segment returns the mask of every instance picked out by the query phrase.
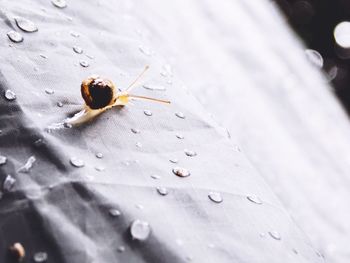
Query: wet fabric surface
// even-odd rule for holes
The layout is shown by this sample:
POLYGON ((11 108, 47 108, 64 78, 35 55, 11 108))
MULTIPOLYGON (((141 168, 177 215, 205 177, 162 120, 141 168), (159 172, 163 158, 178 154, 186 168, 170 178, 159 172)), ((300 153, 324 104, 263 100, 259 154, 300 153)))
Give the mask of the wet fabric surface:
MULTIPOLYGON (((167 44, 153 42, 158 34, 171 37, 170 32, 160 31, 136 14, 141 11, 150 14, 161 25, 163 17, 157 5, 140 6, 141 2, 71 1, 65 9, 58 9, 48 1, 1 1, 0 52, 1 56, 0 81, 0 154, 8 159, 0 168, 0 178, 3 188, 0 203, 0 262, 11 262, 7 247, 19 241, 26 250, 25 262, 32 262, 36 252, 47 252, 49 262, 285 262, 323 262, 322 257, 295 223, 257 171, 246 158, 235 141, 228 139, 226 133, 188 91, 176 73, 170 73, 167 65, 176 59, 167 55, 166 49, 171 50, 178 40, 170 38, 167 44), (89 122, 78 127, 48 130, 49 126, 81 110, 83 106, 80 90, 81 81, 92 74, 99 74, 113 80, 118 88, 126 88, 146 64, 152 67, 132 93, 171 100, 171 106, 143 101, 136 101, 122 108, 112 108, 89 122), (137 219, 149 223, 151 234, 143 241, 135 240, 130 233, 130 225, 137 219), (38 26, 38 32, 24 33, 15 25, 14 16, 26 17, 38 26), (13 43, 5 34, 11 30, 19 31, 25 39, 20 43, 13 43), (177 167, 187 168, 192 175, 183 178, 176 176, 172 170, 177 167), (36 159, 26 173, 18 171, 32 155, 36 159), (5 96, 7 89, 17 95, 14 101, 5 96), (158 194, 157 187, 166 187, 168 195, 158 194), (223 201, 212 195, 213 202, 208 196, 211 192, 219 192, 223 201), (16 180, 13 188, 9 187, 9 174, 16 180), (185 154, 185 148, 198 154, 192 157, 185 154), (74 52, 73 46, 80 46, 84 52, 74 52), (139 129, 139 134, 130 130, 139 129)), ((183 15, 191 15, 193 9, 184 5, 183 15)), ((207 16, 203 8, 203 18, 207 16)))
MULTIPOLYGON (((332 88, 325 77, 307 62, 304 48, 298 41, 270 4, 264 1, 219 1, 220 3, 208 1, 187 6, 193 11, 177 16, 185 1, 172 5, 158 3, 161 11, 168 14, 161 26, 152 23, 153 12, 143 18, 154 27, 173 33, 179 44, 171 50, 166 50, 169 55, 177 58, 173 60, 173 67, 189 89, 214 116, 216 120, 228 129, 232 137, 241 147, 243 152, 277 195, 296 221, 325 256, 327 262, 347 262, 350 257, 349 243, 350 233, 349 185, 350 145, 349 136, 350 132, 349 119, 332 93, 332 88), (196 30, 196 41, 184 41, 190 38, 193 33, 190 27, 178 27, 190 23, 196 30)), ((154 41, 162 47, 170 42, 168 37, 158 34, 154 41)))

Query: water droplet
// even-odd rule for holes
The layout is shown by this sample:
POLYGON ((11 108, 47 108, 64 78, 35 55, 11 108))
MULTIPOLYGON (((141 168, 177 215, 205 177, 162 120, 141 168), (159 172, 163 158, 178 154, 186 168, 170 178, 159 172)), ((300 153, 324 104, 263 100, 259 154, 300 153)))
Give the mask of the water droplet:
POLYGON ((78 32, 72 31, 71 30, 70 35, 76 38, 80 37, 80 34, 78 32))
POLYGON ((98 152, 98 154, 97 152, 95 156, 100 159, 103 158, 103 154, 100 152, 98 152))
POLYGON ((350 22, 346 21, 343 21, 336 26, 334 30, 334 37, 337 44, 341 47, 346 48, 350 48, 350 22))
POLYGON ((196 156, 198 154, 196 152, 191 150, 185 149, 184 151, 187 156, 192 157, 196 156))
POLYGON ((323 59, 320 53, 315 50, 310 49, 306 49, 305 52, 307 59, 315 66, 321 68, 323 67, 323 59))
POLYGON ((180 161, 176 158, 173 158, 168 160, 172 163, 177 163, 180 161))
POLYGON ((140 130, 135 128, 131 128, 131 131, 135 134, 139 134, 140 132, 140 130))
POLYGON ((220 193, 218 192, 209 192, 208 196, 210 200, 216 203, 220 203, 224 200, 223 199, 220 193))
POLYGON ((34 261, 38 263, 41 262, 46 262, 48 258, 48 254, 45 252, 39 252, 35 253, 33 257, 34 261))
POLYGON ((168 195, 169 192, 168 192, 167 188, 163 187, 157 187, 157 191, 160 195, 164 196, 168 195))
POLYGON ((268 232, 271 237, 276 240, 281 240, 281 236, 280 236, 279 232, 275 231, 271 231, 269 232, 268 232))
POLYGON ((137 219, 138 220, 133 221, 132 225, 131 223, 130 231, 132 238, 137 240, 142 241, 146 240, 149 236, 151 232, 151 228, 148 222, 137 219))
POLYGON ((26 32, 34 32, 38 31, 38 27, 31 21, 27 19, 21 17, 17 17, 16 16, 15 21, 18 27, 22 30, 26 32))
POLYGON ((18 172, 23 173, 28 173, 33 166, 33 164, 34 164, 36 160, 35 156, 30 156, 26 162, 23 166, 19 168, 18 172))
POLYGON ((109 210, 109 215, 113 217, 118 217, 122 214, 121 213, 118 209, 113 208, 109 210))
POLYGON ((63 107, 63 103, 61 102, 57 102, 57 106, 59 107, 63 107))
POLYGON ((8 192, 12 190, 15 184, 16 180, 15 178, 10 175, 7 175, 3 183, 3 190, 8 192))
POLYGON ((190 174, 190 171, 184 168, 178 167, 177 167, 172 170, 174 174, 180 177, 186 177, 190 176, 191 172, 190 174))
POLYGON ((85 165, 84 161, 76 157, 72 157, 71 159, 70 157, 70 163, 74 166, 78 168, 80 168, 84 166, 85 165))
POLYGON ((153 174, 150 176, 151 178, 157 180, 161 178, 159 175, 153 174))
POLYGON ((7 100, 12 101, 16 99, 16 94, 11 90, 6 90, 5 93, 5 97, 7 100))
POLYGON ((78 63, 83 67, 89 67, 89 63, 86 61, 83 60, 78 63))
POLYGON ((147 56, 151 56, 153 52, 152 52, 150 48, 143 46, 139 46, 139 50, 144 54, 147 56))
POLYGON ((6 164, 7 160, 7 157, 0 155, 0 165, 2 165, 6 164))
POLYGON ((138 142, 135 144, 137 146, 135 147, 142 148, 142 143, 138 142))
POLYGON ((185 117, 184 113, 180 112, 176 112, 175 114, 178 118, 185 119, 185 117))
POLYGON ((260 204, 259 205, 263 204, 262 200, 258 197, 256 196, 247 196, 247 199, 252 202, 256 204, 260 204))
POLYGON ((167 89, 163 86, 158 85, 144 84, 142 87, 145 89, 155 91, 155 90, 160 91, 164 91, 167 89))
POLYGON ((151 116, 154 114, 149 110, 144 110, 144 114, 147 116, 151 116))
POLYGON ((8 32, 7 35, 9 39, 13 42, 18 43, 22 42, 24 40, 23 36, 19 33, 13 30, 12 30, 8 32))
POLYGON ((54 90, 50 89, 51 88, 46 88, 45 91, 45 93, 50 95, 54 94, 54 90))
POLYGON ((105 167, 101 166, 96 166, 95 169, 96 170, 100 172, 104 171, 105 169, 105 167))
POLYGON ((45 59, 49 58, 44 54, 39 54, 39 56, 45 59))
POLYGON ((123 253, 125 251, 125 247, 123 246, 119 246, 117 249, 117 250, 119 253, 123 253))
POLYGON ((176 137, 179 139, 184 139, 184 136, 181 134, 176 134, 176 137))
POLYGON ((81 47, 77 46, 73 46, 73 51, 78 54, 82 54, 83 53, 83 49, 81 47))
POLYGON ((58 8, 63 8, 67 7, 67 4, 65 0, 53 0, 51 1, 54 6, 58 8))

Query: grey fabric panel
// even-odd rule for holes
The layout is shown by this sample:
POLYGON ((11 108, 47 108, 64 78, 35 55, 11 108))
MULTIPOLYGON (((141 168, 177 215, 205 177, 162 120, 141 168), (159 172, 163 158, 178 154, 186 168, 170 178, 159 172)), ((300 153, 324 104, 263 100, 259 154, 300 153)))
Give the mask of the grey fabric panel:
POLYGON ((188 87, 200 100, 207 110, 213 114, 216 120, 229 130, 234 141, 238 141, 244 153, 259 171, 282 201, 298 223, 321 250, 329 262, 347 262, 350 257, 350 210, 348 206, 349 197, 350 130, 348 117, 334 97, 325 77, 315 70, 305 59, 304 48, 288 28, 276 9, 267 1, 203 1, 197 2, 177 1, 172 4, 157 2, 163 16, 162 23, 152 22, 155 13, 144 14, 144 19, 160 32, 166 31, 175 36, 177 41, 172 50, 168 50, 169 38, 159 33, 153 40, 156 46, 165 46, 166 53, 172 58, 175 70, 188 87), (183 2, 187 4, 187 12, 182 11, 183 2), (179 26, 184 24, 192 26, 184 27, 179 26))
MULTIPOLYGON (((11 262, 6 251, 13 242, 21 242, 26 250, 25 262, 31 262, 35 252, 47 251, 51 262, 198 262, 323 262, 322 258, 294 222, 256 170, 234 144, 226 138, 226 132, 215 123, 204 108, 186 91, 176 72, 170 81, 159 74, 164 64, 177 62, 167 54, 177 44, 181 52, 183 39, 178 39, 176 33, 160 27, 165 19, 170 19, 171 10, 176 12, 180 19, 183 15, 199 15, 204 20, 208 19, 203 5, 180 3, 144 2, 78 1, 70 1, 66 9, 57 9, 48 1, 22 1, 2 1, 2 21, 0 31, 1 74, 0 79, 0 153, 8 158, 7 164, 0 166, 1 183, 9 173, 17 180, 14 190, 4 193, 0 203, 0 262, 11 262), (123 108, 113 108, 85 125, 49 132, 44 131, 50 124, 60 121, 81 109, 80 82, 89 75, 97 73, 110 78, 120 87, 126 87, 146 64, 151 64, 151 70, 144 79, 144 83, 167 86, 167 91, 149 91, 138 86, 134 93, 172 100, 171 106, 138 101, 123 108), (23 34, 25 42, 14 44, 7 39, 6 34, 10 29, 19 30, 14 23, 13 16, 23 16, 38 24, 39 32, 23 34), (146 241, 140 242, 131 238, 129 228, 135 218, 150 222, 152 233, 146 241), (29 173, 18 173, 18 169, 34 154, 37 160, 29 173), (191 177, 177 178, 171 171, 177 165, 191 170, 191 177), (209 191, 219 191, 225 200, 218 204, 207 199, 209 191), (77 168, 70 165, 70 158, 75 156, 85 161, 85 167, 77 168), (17 94, 16 101, 7 101, 3 95, 8 88, 17 94), (257 195, 263 202, 262 206, 247 200, 247 195, 257 195), (161 197, 156 190, 157 185, 167 187, 170 193, 161 197), (119 209, 122 215, 117 218, 109 216, 109 208, 119 209), (199 155, 190 158, 183 153, 185 148, 195 150, 199 155), (84 48, 84 54, 75 54, 72 49, 75 44, 84 48), (279 231, 282 240, 276 240, 269 235, 270 231, 279 231), (83 60, 91 65, 85 69, 78 64, 83 60), (180 110, 187 118, 181 119, 174 115, 180 110), (130 128, 140 128, 141 134, 131 133, 130 128), (145 116, 144 109, 152 110, 153 116, 145 116), (95 157, 97 151, 105 154, 101 160, 95 157), (178 164, 169 163, 170 158, 179 158, 178 164), (151 179, 152 173, 161 176, 159 180, 151 179), (177 132, 184 135, 183 141, 176 138, 177 132), (117 248, 122 245, 126 250, 121 253, 117 248), (96 171, 98 166, 103 166, 105 171, 96 171), (155 41, 161 37, 169 43, 155 41), (54 94, 47 94, 46 89, 54 90, 54 94), (64 107, 58 107, 56 102, 62 102, 64 107), (136 147, 137 142, 142 143, 142 147, 136 147), (153 52, 144 52, 149 47, 153 52)), ((185 40, 189 47, 196 44, 198 29, 192 29, 194 36, 185 40)), ((189 26, 186 21, 180 22, 174 15, 173 20, 182 30, 189 26)), ((182 65, 189 78, 193 75, 187 65, 182 65)))

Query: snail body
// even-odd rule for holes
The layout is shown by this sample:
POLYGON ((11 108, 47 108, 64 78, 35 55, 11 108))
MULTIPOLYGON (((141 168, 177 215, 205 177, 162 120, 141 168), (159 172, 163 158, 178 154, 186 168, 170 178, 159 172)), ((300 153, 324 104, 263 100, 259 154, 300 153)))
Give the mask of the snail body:
POLYGON ((83 80, 81 84, 81 94, 85 102, 84 108, 72 117, 66 119, 62 122, 53 124, 48 127, 48 130, 60 129, 64 127, 69 127, 87 122, 88 121, 107 110, 115 106, 123 106, 127 105, 130 99, 143 100, 147 100, 169 104, 171 101, 157 99, 148 97, 135 95, 131 95, 129 92, 133 86, 137 81, 145 72, 148 68, 150 67, 146 66, 142 73, 133 81, 125 91, 121 91, 120 89, 117 89, 113 82, 107 79, 102 78, 97 75, 93 75, 83 80))
POLYGON ((149 66, 146 66, 142 73, 133 81, 125 91, 121 91, 120 89, 117 89, 113 82, 107 79, 102 78, 97 75, 93 75, 82 81, 81 88, 81 93, 87 107, 92 110, 98 110, 107 109, 114 106, 125 106, 129 101, 129 99, 135 99, 148 100, 165 103, 170 103, 170 101, 163 100, 142 96, 133 95, 129 94, 133 86, 141 76, 145 73, 149 66))

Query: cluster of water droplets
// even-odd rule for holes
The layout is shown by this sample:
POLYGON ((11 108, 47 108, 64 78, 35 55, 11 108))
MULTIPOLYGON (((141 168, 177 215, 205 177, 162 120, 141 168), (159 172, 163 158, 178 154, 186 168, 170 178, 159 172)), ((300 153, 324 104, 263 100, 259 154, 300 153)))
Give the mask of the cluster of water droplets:
MULTIPOLYGON (((35 23, 25 18, 21 17, 15 17, 14 19, 15 23, 20 30, 27 33, 33 33, 38 31, 38 28, 35 23)), ((24 39, 23 35, 19 32, 14 30, 11 30, 7 32, 7 34, 8 38, 14 43, 20 43, 24 41, 24 39)))
MULTIPOLYGON (((130 235, 134 240, 143 241, 147 240, 151 233, 151 226, 147 221, 136 219, 130 225, 130 235)), ((18 28, 24 32, 31 33, 38 31, 38 27, 32 21, 20 17, 16 17, 15 22, 18 28)), ((311 62, 318 67, 323 67, 323 58, 317 51, 311 50, 306 50, 306 55, 311 62)), ((15 185, 16 179, 8 174, 3 183, 2 189, 6 192, 11 191, 15 185)), ((172 173, 177 176, 183 178, 189 177, 192 173, 186 168, 177 166, 172 169, 172 173)), ((171 84, 172 82, 171 78, 173 74, 171 66, 167 64, 161 68, 160 75, 168 79, 166 83, 171 84)), ((28 173, 31 169, 36 161, 35 157, 31 156, 22 167, 19 168, 18 172, 23 173, 28 173)), ((15 43, 23 42, 24 39, 21 33, 13 30, 7 32, 8 38, 15 43)), ((218 204, 223 202, 223 198, 221 192, 211 191, 208 194, 209 200, 218 204)), ((74 156, 69 159, 71 165, 76 168, 83 168, 86 164, 81 158, 74 156)), ((45 252, 38 252, 34 254, 33 259, 36 262, 46 262, 49 255, 45 252)), ((166 91, 165 87, 161 85, 144 84, 142 88, 152 91, 166 91)), ((79 55, 85 54, 90 60, 95 57, 84 53, 84 49, 77 45, 72 46, 73 52, 79 55)), ((148 47, 142 45, 138 47, 140 52, 147 56, 152 56, 155 52, 148 47)), ((51 0, 52 4, 56 7, 61 9, 67 7, 66 0, 51 0)), ((12 101, 16 99, 16 94, 11 90, 6 90, 4 95, 7 101, 12 101)), ((169 190, 165 187, 159 186, 155 189, 160 196, 168 196, 169 190)), ((111 217, 115 218, 120 217, 122 213, 117 208, 111 208, 108 212, 111 217)), ((255 196, 247 196, 247 199, 251 202, 259 205, 263 204, 259 197, 255 196)), ((281 240, 280 234, 276 231, 271 231, 267 233, 275 240, 281 240)), ((186 156, 191 157, 197 156, 197 152, 185 148, 184 152, 186 156)), ((79 61, 80 66, 84 68, 89 67, 90 63, 83 59, 79 61)), ((174 115, 180 119, 186 119, 185 113, 178 111, 174 115)), ((0 166, 6 164, 7 160, 5 156, 0 155, 0 166)), ((154 115, 151 110, 144 110, 144 114, 149 117, 154 115)), ((81 34, 71 31, 70 35, 75 38, 79 38, 81 34)), ((139 129, 131 127, 131 131, 135 134, 142 133, 139 129)), ((155 180, 161 179, 161 176, 152 173, 151 178, 155 180)), ((44 89, 49 96, 55 93, 52 89, 44 89)), ((179 133, 175 135, 177 139, 182 140, 186 137, 179 133)), ((96 171, 102 171, 106 168, 102 166, 95 166, 96 171)), ((125 247, 120 245, 117 252, 125 252, 125 247)), ((102 153, 98 152, 95 157, 100 159, 104 157, 102 153)), ((172 163, 178 163, 179 161, 176 157, 169 160, 172 163)), ((142 142, 137 142, 135 147, 142 148, 142 142)), ((57 107, 63 107, 63 102, 57 102, 57 107)), ((47 55, 39 54, 43 59, 47 59, 47 55)), ((188 255, 187 260, 193 260, 188 255)), ((141 210, 143 207, 139 205, 141 210)))

